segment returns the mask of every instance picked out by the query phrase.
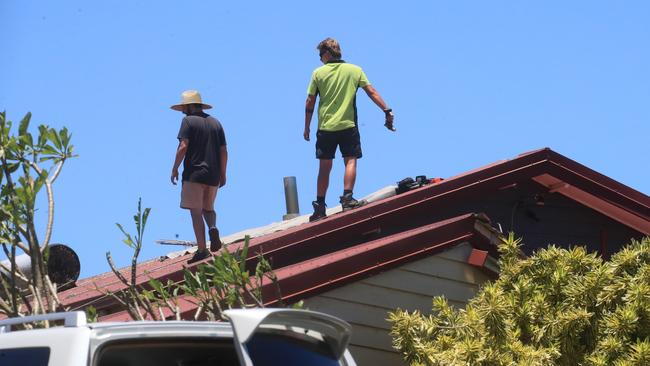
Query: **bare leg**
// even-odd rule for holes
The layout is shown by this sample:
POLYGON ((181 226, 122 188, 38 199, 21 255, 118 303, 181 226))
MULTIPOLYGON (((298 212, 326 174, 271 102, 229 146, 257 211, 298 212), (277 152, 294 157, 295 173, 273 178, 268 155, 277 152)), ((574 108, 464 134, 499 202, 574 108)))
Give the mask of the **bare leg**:
POLYGON ((190 209, 192 221, 193 228, 195 233, 197 245, 199 250, 206 250, 205 229, 202 213, 202 209, 190 209))
POLYGON ((345 157, 344 160, 345 167, 344 180, 344 190, 353 190, 356 181, 357 165, 357 158, 353 157, 345 157))
POLYGON ((325 197, 329 184, 329 178, 332 167, 332 159, 320 159, 319 171, 317 185, 317 196, 325 197))
POLYGON ((203 214, 203 218, 208 228, 211 228, 216 227, 216 212, 214 211, 205 211, 204 209, 203 214))

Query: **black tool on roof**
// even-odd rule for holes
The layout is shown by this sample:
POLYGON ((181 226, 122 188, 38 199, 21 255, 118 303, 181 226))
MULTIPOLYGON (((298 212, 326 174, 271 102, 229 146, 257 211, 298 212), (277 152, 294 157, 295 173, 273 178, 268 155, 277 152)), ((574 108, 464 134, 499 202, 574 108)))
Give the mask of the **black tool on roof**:
POLYGON ((421 187, 430 183, 430 180, 424 175, 419 175, 414 178, 409 177, 405 178, 397 182, 396 194, 400 194, 411 190, 417 188, 421 187))

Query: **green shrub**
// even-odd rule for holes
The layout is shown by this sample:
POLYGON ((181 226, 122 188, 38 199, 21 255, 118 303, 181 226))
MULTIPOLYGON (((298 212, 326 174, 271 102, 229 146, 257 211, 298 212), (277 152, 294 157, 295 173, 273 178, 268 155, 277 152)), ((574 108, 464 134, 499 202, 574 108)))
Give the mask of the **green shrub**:
POLYGON ((564 249, 553 246, 540 250, 530 257, 522 257, 520 249, 521 243, 512 234, 499 245, 500 259, 500 276, 498 280, 484 285, 475 298, 470 301, 464 309, 453 309, 442 296, 433 299, 432 316, 399 310, 389 315, 394 345, 411 365, 650 365, 650 238, 634 241, 607 261, 581 247, 564 249))

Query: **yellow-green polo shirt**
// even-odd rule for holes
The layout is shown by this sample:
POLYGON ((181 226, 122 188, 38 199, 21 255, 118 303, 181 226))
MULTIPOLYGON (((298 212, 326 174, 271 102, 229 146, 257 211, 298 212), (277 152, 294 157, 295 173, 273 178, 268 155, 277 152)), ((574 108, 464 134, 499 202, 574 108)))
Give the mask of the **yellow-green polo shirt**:
POLYGON ((364 87, 370 84, 363 70, 357 65, 346 63, 340 59, 336 61, 331 61, 324 65, 314 70, 308 89, 308 95, 319 95, 318 120, 318 126, 319 130, 328 131, 338 131, 354 127, 357 121, 356 104, 356 92, 359 87, 364 87))

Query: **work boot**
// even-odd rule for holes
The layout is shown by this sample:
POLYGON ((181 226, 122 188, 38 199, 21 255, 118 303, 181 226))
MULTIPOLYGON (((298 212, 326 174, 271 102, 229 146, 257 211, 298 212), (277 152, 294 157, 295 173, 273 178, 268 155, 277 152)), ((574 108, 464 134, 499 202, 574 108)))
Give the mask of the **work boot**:
POLYGON ((343 212, 356 208, 360 207, 366 204, 368 202, 364 200, 358 201, 352 197, 352 193, 347 193, 342 196, 340 196, 340 202, 342 206, 342 210, 343 212))
POLYGON ((222 242, 221 242, 218 229, 215 227, 211 227, 208 232, 210 241, 210 250, 211 252, 215 252, 219 250, 222 246, 222 242))
POLYGON ((309 221, 312 222, 326 217, 326 204, 324 203, 320 203, 316 201, 312 201, 312 205, 314 209, 314 213, 309 217, 309 221))
POLYGON ((209 257, 210 257, 210 252, 206 249, 198 249, 194 254, 188 261, 187 263, 190 264, 200 261, 209 257))

